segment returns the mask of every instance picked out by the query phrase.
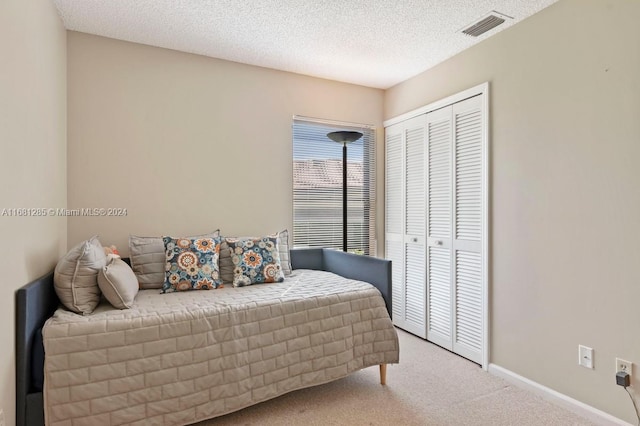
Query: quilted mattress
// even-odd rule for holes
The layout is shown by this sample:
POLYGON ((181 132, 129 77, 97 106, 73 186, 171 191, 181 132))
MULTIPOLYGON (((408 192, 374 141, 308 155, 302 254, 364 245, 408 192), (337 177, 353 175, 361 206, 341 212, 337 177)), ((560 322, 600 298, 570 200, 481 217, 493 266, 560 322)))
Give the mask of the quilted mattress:
POLYGON ((335 380, 365 367, 399 362, 398 339, 379 291, 368 283, 351 280, 323 271, 297 270, 282 283, 212 290, 161 294, 156 290, 141 290, 131 309, 120 311, 102 303, 92 315, 82 316, 60 309, 44 324, 43 335, 46 356, 44 391, 46 424, 51 425, 183 425, 226 414, 291 391, 335 380))

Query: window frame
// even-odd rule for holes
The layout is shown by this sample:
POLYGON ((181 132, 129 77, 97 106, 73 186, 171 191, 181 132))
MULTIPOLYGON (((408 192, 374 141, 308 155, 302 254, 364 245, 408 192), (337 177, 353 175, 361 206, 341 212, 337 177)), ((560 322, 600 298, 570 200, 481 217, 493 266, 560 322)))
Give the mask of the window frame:
MULTIPOLYGON (((319 154, 319 158, 305 158, 301 160, 295 158, 303 151, 302 156, 309 155, 312 149, 297 149, 301 127, 309 126, 301 132, 317 133, 308 137, 314 138, 311 143, 324 143, 319 135, 341 130, 363 132, 361 154, 357 154, 362 168, 362 189, 354 191, 353 186, 348 187, 348 235, 348 252, 376 256, 377 252, 376 225, 376 199, 377 195, 376 180, 376 129, 373 125, 335 121, 295 115, 292 121, 292 224, 292 247, 299 248, 327 247, 342 250, 342 146, 326 137, 327 151, 319 154), (326 222, 320 229, 331 229, 331 235, 313 243, 313 230, 301 237, 301 227, 312 227, 313 215, 306 221, 297 220, 301 214, 297 201, 304 193, 313 195, 313 189, 300 190, 296 187, 302 172, 301 167, 296 161, 332 161, 338 158, 338 151, 340 163, 340 182, 339 186, 327 188, 325 183, 325 192, 336 192, 336 196, 330 195, 323 201, 327 203, 323 207, 330 210, 324 218, 326 222), (362 210, 352 211, 354 202, 362 202, 362 210), (353 222, 361 223, 354 229, 353 222), (333 150, 337 154, 328 157, 333 150)), ((353 145, 360 143, 357 141, 347 146, 348 164, 353 164, 353 145)), ((334 175, 325 176, 328 182, 334 175)), ((313 201, 307 200, 307 206, 312 205, 313 201)), ((351 177, 353 169, 348 169, 348 173, 351 177)), ((332 169, 338 166, 334 163, 332 169)), ((347 180, 352 183, 352 179, 347 180)), ((307 186, 312 186, 310 182, 307 186)))

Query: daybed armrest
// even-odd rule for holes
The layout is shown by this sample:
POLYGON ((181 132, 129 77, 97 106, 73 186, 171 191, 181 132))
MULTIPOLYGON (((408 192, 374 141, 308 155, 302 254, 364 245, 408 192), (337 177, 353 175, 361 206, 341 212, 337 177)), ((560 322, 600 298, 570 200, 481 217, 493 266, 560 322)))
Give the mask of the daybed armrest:
POLYGON ((391 307, 392 289, 392 272, 390 260, 363 255, 359 255, 330 249, 323 249, 323 258, 324 270, 338 274, 346 278, 364 281, 370 283, 380 290, 390 316, 392 311, 391 307))
POLYGON ((303 269, 322 270, 335 273, 346 278, 364 281, 370 283, 380 290, 388 311, 391 317, 392 285, 392 276, 391 261, 364 255, 358 255, 330 249, 310 248, 312 249, 294 249, 290 250, 292 269, 303 269))

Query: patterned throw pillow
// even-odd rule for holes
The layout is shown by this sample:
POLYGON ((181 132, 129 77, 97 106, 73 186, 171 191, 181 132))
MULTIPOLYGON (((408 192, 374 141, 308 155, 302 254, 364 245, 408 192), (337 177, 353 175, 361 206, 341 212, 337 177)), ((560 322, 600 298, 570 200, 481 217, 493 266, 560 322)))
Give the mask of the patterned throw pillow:
MULTIPOLYGON (((223 238, 221 244, 220 259, 219 257, 220 275, 224 284, 232 284, 234 277, 234 267, 228 245, 225 238, 223 238)), ((290 260, 288 233, 286 229, 276 234, 278 241, 277 243, 281 266, 285 277, 288 277, 292 272, 290 260)), ((249 239, 254 237, 242 236, 244 237, 227 237, 227 238, 236 240, 243 239, 249 239)))
POLYGON ((174 238, 164 236, 163 240, 166 253, 165 280, 162 289, 164 293, 178 291, 205 289, 214 289, 222 286, 219 274, 218 262, 221 238, 217 237, 213 238, 204 237, 188 238, 174 238))
MULTIPOLYGON (((138 280, 140 289, 162 289, 165 279, 165 269, 166 257, 164 243, 162 237, 145 237, 130 235, 129 239, 130 261, 131 267, 138 280)), ((220 230, 215 231, 207 234, 201 234, 184 237, 189 239, 204 238, 215 238, 220 236, 220 230)))
POLYGON ((282 282, 285 278, 281 267, 276 235, 260 238, 253 238, 239 239, 227 238, 226 241, 229 247, 234 268, 233 287, 240 287, 260 283, 267 283, 282 282))

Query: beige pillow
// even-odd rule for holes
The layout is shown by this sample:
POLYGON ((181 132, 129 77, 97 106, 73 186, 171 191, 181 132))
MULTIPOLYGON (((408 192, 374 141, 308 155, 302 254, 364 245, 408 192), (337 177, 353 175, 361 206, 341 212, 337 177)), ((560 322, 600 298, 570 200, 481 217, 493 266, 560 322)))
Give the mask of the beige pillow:
POLYGON ((90 314, 100 302, 100 291, 97 281, 98 272, 106 265, 106 255, 96 235, 88 240, 81 243, 72 248, 58 263, 54 272, 54 287, 60 301, 67 309, 83 315, 90 314))
POLYGON ((117 309, 127 309, 131 307, 139 289, 137 279, 131 268, 124 261, 119 258, 112 258, 110 263, 100 270, 97 277, 98 285, 106 299, 117 309))
POLYGON ((220 277, 224 284, 232 285, 234 276, 234 266, 231 257, 229 246, 224 237, 221 242, 220 248, 219 259, 219 267, 220 277))
POLYGON ((290 261, 289 242, 289 237, 288 230, 282 230, 278 235, 278 244, 281 266, 285 276, 290 276, 292 272, 292 269, 290 261))
MULTIPOLYGON (((129 241, 130 257, 131 267, 137 278, 140 289, 162 289, 165 278, 165 269, 166 257, 164 243, 162 237, 141 237, 130 234, 129 241)), ((209 238, 217 238, 221 233, 217 230, 209 234, 184 238, 191 238, 191 239, 204 237, 209 238)))
MULTIPOLYGON (((220 276, 224 284, 232 284, 234 280, 234 266, 231 257, 229 246, 225 239, 223 238, 221 243, 219 260, 220 272, 220 276)), ((285 277, 290 276, 292 271, 290 260, 288 237, 288 230, 284 230, 277 234, 278 240, 278 249, 280 260, 280 264, 285 277)), ((250 237, 241 237, 233 239, 245 239, 250 237)))

